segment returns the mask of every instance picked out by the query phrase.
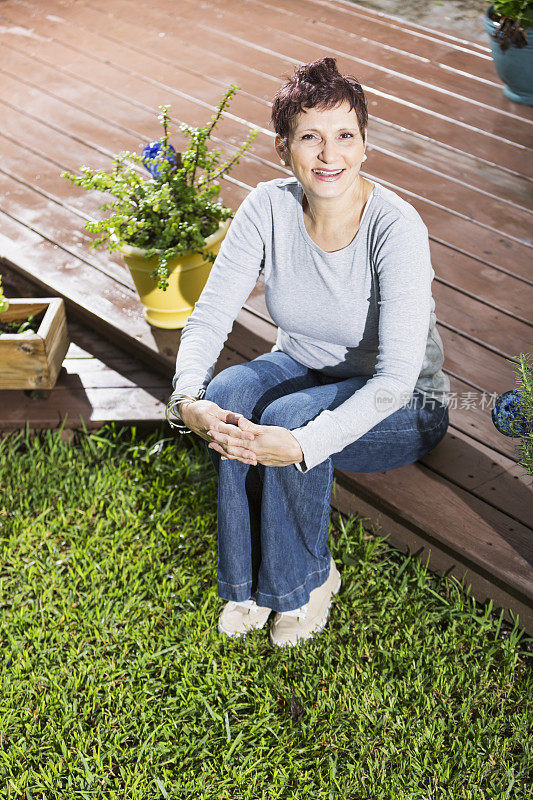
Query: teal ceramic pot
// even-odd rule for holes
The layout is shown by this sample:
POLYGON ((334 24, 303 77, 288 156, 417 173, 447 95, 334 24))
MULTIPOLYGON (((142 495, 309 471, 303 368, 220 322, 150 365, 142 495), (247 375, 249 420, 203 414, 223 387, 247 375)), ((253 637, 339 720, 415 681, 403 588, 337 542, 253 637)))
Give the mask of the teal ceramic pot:
POLYGON ((489 15, 493 9, 492 5, 485 11, 484 20, 485 28, 489 36, 493 60, 497 74, 504 84, 503 92, 506 97, 514 102, 533 106, 533 28, 527 28, 526 32, 528 39, 528 44, 523 48, 518 48, 513 44, 504 52, 501 48, 499 42, 492 37, 499 27, 499 23, 492 20, 489 15))

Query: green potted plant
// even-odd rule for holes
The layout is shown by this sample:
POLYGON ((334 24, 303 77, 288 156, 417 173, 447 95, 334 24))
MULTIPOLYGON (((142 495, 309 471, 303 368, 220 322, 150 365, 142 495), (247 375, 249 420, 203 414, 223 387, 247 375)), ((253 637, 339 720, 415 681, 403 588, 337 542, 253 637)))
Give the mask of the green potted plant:
POLYGON ((519 364, 515 366, 517 389, 519 396, 519 412, 523 421, 522 426, 518 426, 518 434, 520 438, 518 445, 519 465, 524 468, 531 479, 531 485, 533 485, 533 363, 530 354, 521 353, 519 357, 519 364))
POLYGON ((9 302, 6 297, 5 299, 4 291, 2 285, 2 278, 0 275, 0 314, 8 310, 9 306, 9 302))
POLYGON ((489 36, 494 64, 497 73, 504 84, 503 93, 508 99, 521 104, 533 105, 533 3, 526 0, 495 0, 486 11, 484 17, 485 28, 489 36))
POLYGON ((156 327, 174 329, 183 327, 204 287, 234 212, 215 199, 221 189, 217 179, 227 173, 236 164, 258 135, 258 129, 252 129, 247 138, 234 155, 220 165, 220 150, 208 150, 207 143, 232 96, 240 87, 231 85, 217 107, 210 123, 202 127, 193 127, 183 123, 179 128, 190 140, 189 148, 178 153, 169 142, 169 106, 160 106, 163 131, 161 138, 146 145, 141 156, 124 150, 113 158, 114 169, 111 173, 82 166, 78 175, 64 170, 61 176, 84 189, 108 192, 114 199, 99 208, 112 213, 99 221, 86 221, 86 230, 99 235, 90 247, 106 246, 109 251, 119 251, 129 269, 143 305, 145 319, 156 327), (145 179, 139 168, 143 166, 151 173, 152 179, 145 179))

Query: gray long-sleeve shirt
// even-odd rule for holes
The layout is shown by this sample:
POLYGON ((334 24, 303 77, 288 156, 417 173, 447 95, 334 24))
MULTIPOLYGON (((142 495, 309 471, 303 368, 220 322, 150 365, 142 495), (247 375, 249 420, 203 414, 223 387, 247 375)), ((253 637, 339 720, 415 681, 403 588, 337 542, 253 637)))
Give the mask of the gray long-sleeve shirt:
POLYGON ((325 252, 310 238, 304 223, 302 203, 303 187, 294 176, 261 182, 246 197, 235 214, 202 293, 182 332, 173 385, 177 390, 196 395, 209 384, 219 355, 237 316, 263 271, 266 306, 278 329, 275 349, 281 350, 308 367, 341 380, 355 376, 370 376, 368 382, 337 408, 323 411, 303 426, 291 430, 303 450, 304 462, 294 466, 304 473, 364 435, 377 424, 410 401, 415 388, 441 403, 447 403, 451 383, 441 369, 444 358, 442 341, 437 330, 431 286, 434 275, 430 257, 428 229, 413 206, 377 181, 365 206, 357 235, 347 247, 334 252, 325 252))

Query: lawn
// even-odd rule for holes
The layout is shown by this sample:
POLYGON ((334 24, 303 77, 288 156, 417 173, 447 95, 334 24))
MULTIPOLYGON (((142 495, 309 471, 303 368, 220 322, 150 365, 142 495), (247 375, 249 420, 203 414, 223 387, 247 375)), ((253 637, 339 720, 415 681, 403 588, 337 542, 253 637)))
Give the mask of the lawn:
POLYGON ((530 798, 533 761, 531 643, 520 629, 478 604, 455 580, 438 578, 416 559, 405 556, 365 529, 364 519, 331 514, 330 543, 344 581, 325 630, 314 640, 294 649, 272 649, 266 628, 242 640, 225 640, 216 630, 221 601, 216 594, 216 473, 200 441, 110 426, 95 434, 81 433, 69 444, 55 430, 32 438, 21 432, 0 440, 0 633, 3 657, 0 668, 0 797, 29 800, 81 798, 267 800, 360 798, 364 800, 530 798))

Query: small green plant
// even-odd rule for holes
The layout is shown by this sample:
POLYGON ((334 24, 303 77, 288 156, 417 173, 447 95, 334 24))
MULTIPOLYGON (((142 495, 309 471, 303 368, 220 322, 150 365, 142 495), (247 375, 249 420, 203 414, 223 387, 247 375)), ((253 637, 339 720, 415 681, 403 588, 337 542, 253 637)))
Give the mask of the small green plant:
POLYGON ((519 356, 519 362, 515 367, 517 388, 519 392, 519 413, 522 418, 526 420, 526 431, 520 434, 518 443, 519 457, 518 464, 526 470, 529 476, 533 479, 533 365, 530 354, 521 353, 519 356))
POLYGON ((161 113, 158 118, 164 129, 160 139, 146 146, 141 156, 125 150, 113 158, 114 170, 111 174, 82 165, 79 175, 64 170, 60 176, 85 189, 110 193, 115 199, 100 206, 100 210, 113 212, 104 219, 86 222, 86 230, 99 235, 90 247, 106 246, 109 251, 118 250, 122 243, 146 249, 145 258, 158 257, 158 265, 151 274, 160 289, 167 290, 169 274, 168 263, 173 256, 185 253, 204 253, 207 260, 213 263, 217 255, 205 249, 205 239, 217 230, 221 221, 233 216, 233 211, 214 199, 219 194, 220 186, 216 181, 236 164, 258 135, 258 129, 252 129, 247 138, 234 155, 219 165, 220 150, 208 150, 207 143, 231 98, 240 87, 231 85, 217 107, 210 123, 202 127, 193 127, 183 123, 178 127, 191 140, 188 149, 178 154, 169 142, 170 118, 167 105, 160 106, 161 113), (143 165, 150 171, 153 179, 145 179, 137 168, 143 165))
POLYGON ((0 313, 7 311, 9 307, 9 303, 7 299, 5 298, 4 291, 2 285, 2 277, 0 274, 0 313))
POLYGON ((488 0, 491 4, 490 16, 495 21, 499 21, 500 25, 494 34, 494 38, 499 42, 501 48, 504 52, 512 45, 522 48, 528 44, 528 37, 525 29, 533 27, 533 3, 528 0, 488 0))
MULTIPOLYGON (((39 314, 30 316, 28 319, 21 322, 16 321, 6 322, 0 321, 0 336, 5 333, 12 334, 27 333, 34 334, 35 332, 34 328, 39 328, 38 321, 43 318, 44 312, 40 312, 39 314)), ((9 302, 5 297, 2 282, 2 277, 0 274, 0 314, 7 311, 9 308, 9 302)))

